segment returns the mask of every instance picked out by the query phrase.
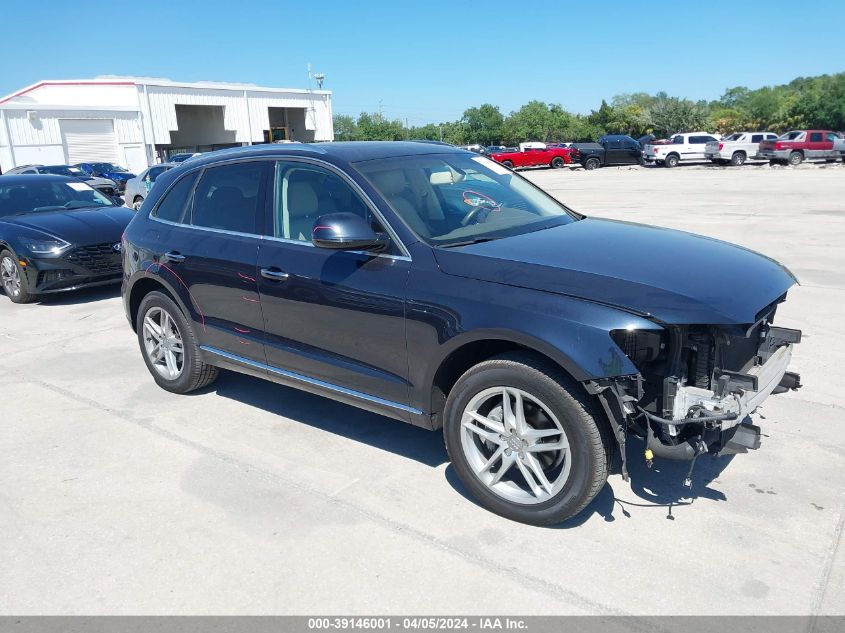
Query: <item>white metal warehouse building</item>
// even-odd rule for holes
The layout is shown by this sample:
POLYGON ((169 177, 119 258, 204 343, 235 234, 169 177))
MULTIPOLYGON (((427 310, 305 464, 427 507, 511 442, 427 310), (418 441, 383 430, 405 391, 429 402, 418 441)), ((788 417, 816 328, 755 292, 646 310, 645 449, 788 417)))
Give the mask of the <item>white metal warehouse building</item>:
POLYGON ((90 80, 42 81, 0 99, 0 171, 5 172, 13 167, 28 164, 74 164, 84 162, 111 162, 123 166, 136 173, 174 153, 203 151, 278 140, 311 141, 333 141, 331 91, 303 89, 266 88, 248 84, 231 84, 210 82, 182 83, 158 79, 127 77, 106 77, 90 80))

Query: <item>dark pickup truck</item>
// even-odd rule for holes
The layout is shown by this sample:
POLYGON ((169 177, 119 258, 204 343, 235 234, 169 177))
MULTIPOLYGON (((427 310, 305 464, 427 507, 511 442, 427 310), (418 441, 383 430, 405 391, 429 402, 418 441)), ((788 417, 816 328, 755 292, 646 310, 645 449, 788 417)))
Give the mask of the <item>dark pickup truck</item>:
POLYGON ((570 146, 572 161, 580 163, 586 169, 590 170, 609 165, 643 164, 642 147, 638 141, 627 135, 607 135, 600 138, 597 143, 575 143, 570 146))

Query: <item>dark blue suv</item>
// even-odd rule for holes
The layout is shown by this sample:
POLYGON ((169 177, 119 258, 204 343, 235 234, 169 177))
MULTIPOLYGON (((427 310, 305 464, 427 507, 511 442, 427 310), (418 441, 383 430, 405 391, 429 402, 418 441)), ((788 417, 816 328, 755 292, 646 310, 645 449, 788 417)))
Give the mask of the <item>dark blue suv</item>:
POLYGON ((556 523, 580 512, 603 486, 615 453, 626 477, 625 442, 633 435, 643 439, 647 458, 693 459, 702 453, 729 454, 758 447, 760 430, 748 416, 771 393, 799 387, 799 378, 786 369, 801 332, 772 326, 775 310, 796 278, 777 262, 742 248, 685 233, 622 222, 587 218, 573 211, 515 173, 478 154, 433 144, 376 142, 267 146, 218 151, 195 159, 162 175, 125 233, 123 301, 145 361, 155 381, 170 392, 185 393, 211 384, 221 367, 293 386, 429 429, 443 429, 448 452, 463 483, 485 507, 510 518, 534 524, 556 523))

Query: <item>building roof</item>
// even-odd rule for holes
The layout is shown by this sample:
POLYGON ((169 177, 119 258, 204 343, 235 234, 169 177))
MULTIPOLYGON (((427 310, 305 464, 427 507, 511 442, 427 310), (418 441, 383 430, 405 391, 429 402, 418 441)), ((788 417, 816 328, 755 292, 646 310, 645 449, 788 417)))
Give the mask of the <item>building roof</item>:
POLYGON ((44 86, 92 86, 119 85, 152 86, 178 88, 214 90, 225 90, 241 92, 249 92, 299 94, 331 95, 333 91, 297 88, 267 87, 249 83, 236 83, 207 81, 191 82, 178 82, 163 78, 124 76, 100 76, 90 79, 42 80, 13 93, 0 97, 0 104, 33 91, 44 86))

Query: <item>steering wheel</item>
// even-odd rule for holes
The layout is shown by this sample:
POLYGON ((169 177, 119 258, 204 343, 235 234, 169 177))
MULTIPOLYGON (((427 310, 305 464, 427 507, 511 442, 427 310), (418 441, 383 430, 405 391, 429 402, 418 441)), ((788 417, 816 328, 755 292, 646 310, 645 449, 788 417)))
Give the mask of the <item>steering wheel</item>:
POLYGON ((460 226, 465 226, 472 222, 482 222, 486 220, 490 212, 497 210, 500 206, 490 197, 471 190, 463 191, 463 196, 464 202, 474 207, 464 215, 460 222, 460 226), (482 211, 488 211, 483 220, 478 217, 482 211), (470 198, 473 202, 469 202, 470 198))

